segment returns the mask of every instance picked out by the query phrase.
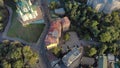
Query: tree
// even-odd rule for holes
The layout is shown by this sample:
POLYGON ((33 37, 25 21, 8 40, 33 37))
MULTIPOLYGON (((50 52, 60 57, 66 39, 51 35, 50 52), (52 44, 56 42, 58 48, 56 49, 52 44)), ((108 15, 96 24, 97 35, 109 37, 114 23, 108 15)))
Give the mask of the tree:
POLYGON ((10 41, 8 40, 3 40, 3 44, 8 45, 10 45, 10 41))
POLYGON ((119 30, 112 26, 111 27, 107 27, 106 30, 107 31, 110 33, 111 37, 110 43, 111 42, 115 40, 117 40, 120 35, 119 30))
POLYGON ((89 24, 91 28, 96 28, 99 23, 95 20, 94 20, 90 23, 92 24, 89 24))
POLYGON ((67 32, 64 36, 65 41, 68 41, 70 38, 69 32, 68 34, 67 32))
POLYGON ((15 42, 11 42, 7 40, 3 41, 5 42, 0 43, 0 67, 3 68, 19 68, 26 67, 26 63, 28 67, 29 66, 28 68, 30 68, 35 65, 33 64, 37 64, 36 63, 39 59, 38 54, 33 52, 30 47, 31 46, 23 46, 20 42, 16 41, 15 42))
POLYGON ((110 14, 105 14, 102 12, 95 12, 97 11, 93 9, 89 6, 84 5, 86 4, 80 4, 75 0, 73 1, 75 2, 67 0, 66 1, 64 4, 65 10, 68 13, 66 14, 70 19, 73 26, 74 24, 75 28, 74 30, 76 30, 78 34, 81 33, 84 35, 87 34, 89 34, 90 37, 93 38, 94 41, 98 41, 103 43, 103 42, 107 43, 105 42, 109 43, 114 42, 118 40, 120 40, 120 18, 119 13, 120 11, 115 11, 110 14))
POLYGON ((108 48, 107 45, 103 44, 100 49, 99 51, 99 55, 103 55, 104 53, 107 49, 108 48))
POLYGON ((85 40, 90 40, 91 38, 89 34, 85 34, 84 37, 85 40))
POLYGON ((104 32, 106 33, 102 33, 100 36, 100 41, 103 42, 110 42, 111 38, 111 34, 108 32, 104 32))
POLYGON ((60 47, 56 47, 55 48, 54 47, 52 51, 58 58, 60 56, 61 48, 60 47))
POLYGON ((57 2, 56 1, 52 1, 51 3, 50 1, 50 7, 49 5, 50 9, 54 9, 58 7, 59 6, 57 2))
POLYGON ((3 60, 2 63, 2 68, 11 68, 11 64, 9 63, 5 60, 3 60))
POLYGON ((29 58, 28 62, 31 66, 34 65, 35 65, 39 58, 38 57, 37 53, 34 53, 30 59, 29 58))
POLYGON ((16 68, 22 68, 24 65, 22 60, 17 60, 17 61, 13 63, 13 67, 16 68))
POLYGON ((20 59, 22 57, 21 48, 16 48, 15 51, 11 51, 10 57, 13 59, 20 59))
POLYGON ((26 59, 30 59, 28 58, 30 57, 34 54, 33 53, 30 48, 29 46, 24 46, 23 51, 24 56, 26 59))
POLYGON ((111 54, 112 52, 114 55, 118 55, 117 54, 119 50, 119 44, 114 43, 110 43, 112 44, 109 46, 109 50, 111 54))
POLYGON ((95 49, 94 47, 89 50, 89 54, 87 54, 91 57, 97 53, 96 47, 95 49))

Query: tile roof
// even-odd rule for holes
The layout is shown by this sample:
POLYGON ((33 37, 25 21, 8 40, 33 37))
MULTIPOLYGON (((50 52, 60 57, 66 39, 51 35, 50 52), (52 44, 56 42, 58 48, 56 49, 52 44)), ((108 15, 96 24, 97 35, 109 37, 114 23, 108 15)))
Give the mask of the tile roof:
POLYGON ((50 24, 50 27, 47 35, 45 39, 45 44, 47 45, 57 43, 58 45, 59 39, 61 37, 62 27, 63 29, 62 25, 63 26, 66 24, 68 26, 70 26, 70 22, 68 18, 66 17, 65 17, 61 19, 58 19, 54 21, 50 24), (63 23, 64 24, 62 24, 62 23, 63 23))
POLYGON ((56 40, 58 39, 53 36, 48 34, 45 39, 45 44, 47 45, 55 43, 59 42, 56 40))

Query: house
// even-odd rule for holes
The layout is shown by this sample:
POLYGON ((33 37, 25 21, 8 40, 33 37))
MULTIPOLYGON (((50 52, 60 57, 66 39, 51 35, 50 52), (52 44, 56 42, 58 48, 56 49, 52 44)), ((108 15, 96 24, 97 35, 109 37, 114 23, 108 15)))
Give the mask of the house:
POLYGON ((95 59, 93 58, 86 57, 82 57, 81 61, 81 65, 89 65, 89 66, 94 64, 95 63, 95 59))
MULTIPOLYGON (((21 25, 25 25, 33 23, 44 23, 44 21, 41 10, 38 5, 33 4, 31 1, 32 0, 17 0, 16 3, 17 10, 16 11, 18 16, 18 20, 23 24, 21 25)), ((35 1, 34 0, 34 2, 35 2, 35 1)))
POLYGON ((47 35, 45 39, 45 44, 48 50, 54 48, 55 46, 56 48, 59 43, 59 39, 61 36, 61 25, 59 21, 58 19, 58 21, 54 21, 52 22, 49 30, 47 35))
POLYGON ((63 56, 62 60, 65 65, 69 68, 74 68, 78 66, 79 66, 80 60, 82 56, 83 48, 84 47, 79 47, 81 48, 74 48, 69 52, 65 55, 63 56))
POLYGON ((55 12, 55 14, 62 15, 66 14, 65 13, 65 12, 64 8, 59 8, 54 10, 55 12))
POLYGON ((105 13, 111 13, 112 11, 120 9, 120 0, 87 0, 87 5, 89 5, 96 9, 98 11, 103 11, 105 13))
POLYGON ((64 29, 64 32, 66 29, 67 31, 70 26, 70 22, 68 18, 66 17, 65 17, 61 19, 58 19, 54 21, 50 24, 50 26, 47 36, 46 34, 45 42, 46 48, 49 50, 55 47, 57 47, 57 46, 59 43, 59 38, 61 37, 62 29, 64 29), (63 27, 63 26, 64 26, 65 27, 63 27))
POLYGON ((98 68, 108 68, 107 58, 104 54, 103 56, 99 56, 98 61, 98 68))

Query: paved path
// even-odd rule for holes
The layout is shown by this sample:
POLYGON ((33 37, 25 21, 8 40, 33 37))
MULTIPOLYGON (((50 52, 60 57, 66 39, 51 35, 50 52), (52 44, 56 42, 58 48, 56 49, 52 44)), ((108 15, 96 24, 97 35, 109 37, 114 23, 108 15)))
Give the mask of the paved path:
POLYGON ((2 32, 2 37, 3 39, 14 40, 22 42, 24 44, 31 45, 35 45, 35 43, 29 43, 21 39, 17 38, 12 38, 7 36, 7 33, 11 25, 12 16, 13 12, 11 8, 9 6, 5 5, 7 8, 9 12, 9 19, 5 29, 3 33, 2 32))
POLYGON ((13 12, 11 8, 9 6, 5 5, 7 8, 9 12, 9 19, 5 29, 3 33, 3 38, 5 38, 5 36, 6 36, 10 26, 12 17, 13 12))
POLYGON ((47 49, 46 51, 44 40, 48 32, 49 27, 50 25, 49 20, 50 22, 49 10, 48 9, 47 0, 40 0, 40 4, 41 2, 40 6, 44 15, 44 19, 46 24, 46 26, 43 33, 42 34, 39 40, 39 41, 36 46, 38 47, 36 49, 38 50, 41 57, 40 60, 41 60, 40 65, 41 63, 40 67, 41 66, 40 68, 51 68, 50 62, 48 60, 46 55, 47 49))

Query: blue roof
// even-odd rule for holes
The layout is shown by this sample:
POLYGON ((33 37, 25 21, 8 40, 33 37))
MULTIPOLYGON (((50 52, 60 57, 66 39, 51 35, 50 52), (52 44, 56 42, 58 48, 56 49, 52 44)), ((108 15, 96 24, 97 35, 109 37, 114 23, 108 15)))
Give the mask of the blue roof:
POLYGON ((116 63, 114 63, 115 68, 120 68, 120 66, 116 63))
POLYGON ((17 3, 19 7, 20 5, 21 7, 24 6, 23 1, 22 3, 21 1, 17 3))

